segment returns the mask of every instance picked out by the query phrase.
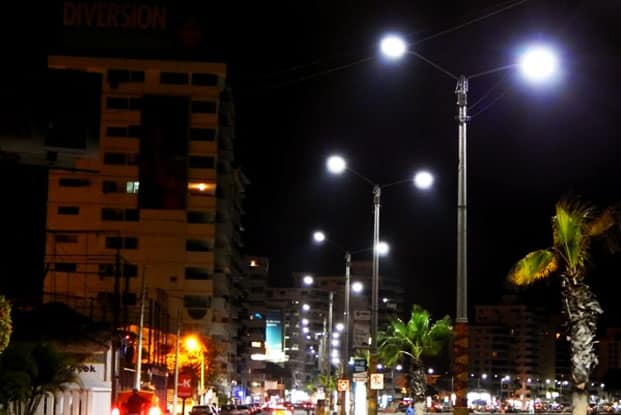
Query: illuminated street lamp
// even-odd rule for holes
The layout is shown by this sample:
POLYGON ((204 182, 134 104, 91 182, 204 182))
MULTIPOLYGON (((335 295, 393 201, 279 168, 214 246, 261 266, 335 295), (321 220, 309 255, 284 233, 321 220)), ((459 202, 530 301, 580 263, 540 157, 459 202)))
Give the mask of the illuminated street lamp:
POLYGON ((184 339, 184 346, 189 353, 193 354, 198 352, 200 359, 200 373, 199 396, 199 402, 202 403, 203 399, 205 370, 204 349, 202 344, 198 337, 194 335, 190 335, 184 339))
POLYGON ((467 97, 469 85, 469 80, 518 67, 524 78, 536 84, 540 84, 554 77, 559 71, 558 59, 552 49, 544 45, 535 45, 525 50, 517 63, 494 68, 467 76, 463 75, 457 75, 434 62, 412 49, 402 37, 391 33, 382 39, 379 46, 382 55, 392 60, 398 59, 410 53, 456 81, 455 93, 457 98, 458 143, 458 186, 457 209, 457 267, 456 318, 454 347, 456 352, 454 362, 460 362, 459 368, 455 367, 455 373, 457 398, 456 413, 467 414, 466 395, 468 374, 467 347, 467 240, 467 212, 466 135, 467 123, 470 118, 467 114, 467 97))
MULTIPOLYGON (((369 248, 352 251, 344 249, 343 247, 331 239, 328 239, 325 232, 318 230, 313 233, 313 239, 316 243, 321 244, 327 242, 331 244, 344 254, 345 262, 345 276, 344 299, 344 328, 343 328, 345 339, 343 346, 343 353, 345 361, 349 360, 350 350, 350 305, 351 291, 358 293, 362 291, 363 287, 361 283, 351 283, 351 255, 372 250, 381 256, 386 256, 389 251, 389 247, 388 243, 381 241, 375 245, 375 249, 369 248)), ((333 161, 327 163, 328 167, 333 166, 345 166, 345 161, 339 156, 334 156, 328 159, 333 161)), ((333 168, 333 172, 342 172, 341 168, 333 168)))
MULTIPOLYGON (((375 363, 377 347, 378 312, 379 282, 379 257, 382 251, 387 251, 387 246, 380 245, 380 209, 381 189, 408 182, 413 182, 415 186, 420 189, 425 190, 429 188, 433 182, 431 173, 427 172, 419 172, 409 179, 401 180, 383 185, 378 184, 357 171, 347 166, 346 160, 341 155, 333 155, 328 158, 326 164, 328 171, 333 174, 342 174, 348 171, 372 187, 373 203, 373 243, 372 270, 371 293, 371 312, 370 355, 371 363, 370 368, 375 363)), ((377 411, 377 395, 372 393, 369 397, 369 407, 371 415, 375 415, 377 411)))

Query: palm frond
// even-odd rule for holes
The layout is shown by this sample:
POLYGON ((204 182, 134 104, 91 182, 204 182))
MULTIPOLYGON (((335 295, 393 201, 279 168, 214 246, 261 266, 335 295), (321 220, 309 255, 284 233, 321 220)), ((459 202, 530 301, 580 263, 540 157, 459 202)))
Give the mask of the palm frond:
POLYGON ((574 269, 583 266, 587 258, 587 247, 589 241, 587 227, 592 214, 592 209, 579 201, 574 201, 562 200, 556 204, 556 214, 553 219, 553 227, 554 245, 559 251, 565 260, 568 267, 574 269))
POLYGON ((586 233, 590 236, 597 236, 601 235, 606 232, 614 226, 616 222, 616 215, 617 213, 613 207, 609 207, 588 223, 586 229, 586 233))
POLYGON ((510 271, 508 277, 509 282, 517 286, 530 285, 536 281, 547 277, 553 273, 558 269, 558 259, 553 251, 545 249, 529 253, 525 257, 518 261, 510 271))

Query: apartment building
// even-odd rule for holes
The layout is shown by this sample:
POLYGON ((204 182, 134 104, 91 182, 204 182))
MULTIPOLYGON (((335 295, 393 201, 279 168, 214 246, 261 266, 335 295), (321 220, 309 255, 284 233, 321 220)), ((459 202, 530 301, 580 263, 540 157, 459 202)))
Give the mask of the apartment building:
MULTIPOLYGON (((144 281, 148 313, 144 323, 162 333, 171 333, 180 324, 182 334, 191 333, 209 337, 221 350, 216 364, 224 379, 221 387, 228 391, 232 382, 239 382, 238 359, 242 282, 245 266, 240 254, 242 201, 247 180, 234 162, 234 110, 230 92, 226 86, 226 66, 218 63, 59 56, 50 56, 48 66, 54 69, 98 74, 101 78, 101 98, 98 147, 93 151, 75 153, 70 168, 50 170, 48 190, 44 294, 45 301, 62 301, 97 319, 110 321, 127 329, 137 325, 142 281, 144 281)), ((167 336, 149 338, 148 350, 170 351, 167 336)))
POLYGON ((541 310, 522 304, 516 303, 513 298, 506 297, 500 305, 475 305, 474 322, 469 328, 469 354, 470 372, 475 379, 484 378, 482 385, 498 391, 505 396, 518 395, 533 396, 537 381, 547 377, 554 378, 553 373, 545 373, 553 367, 549 365, 549 353, 541 353, 545 349, 549 350, 553 343, 545 341, 549 324, 541 310))

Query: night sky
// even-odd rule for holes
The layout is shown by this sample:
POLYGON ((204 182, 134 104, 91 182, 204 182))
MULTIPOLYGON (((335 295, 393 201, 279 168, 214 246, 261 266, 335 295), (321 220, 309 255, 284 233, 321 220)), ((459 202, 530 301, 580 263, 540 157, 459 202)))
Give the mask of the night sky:
MULTIPOLYGON (((272 280, 284 284, 296 270, 332 275, 343 271, 341 253, 311 244, 311 233, 318 225, 337 243, 352 250, 370 247, 372 236, 372 189, 354 176, 332 177, 324 170, 325 157, 336 151, 347 158, 350 166, 381 185, 409 177, 415 169, 426 167, 436 175, 435 188, 425 193, 405 184, 386 189, 382 199, 381 238, 392 244, 390 257, 381 261, 380 273, 403 279, 408 303, 419 303, 437 316, 455 313, 457 161, 457 135, 454 81, 412 55, 398 62, 388 62, 378 57, 377 44, 382 34, 395 31, 407 35, 415 50, 452 72, 466 75, 513 63, 522 45, 533 40, 556 46, 561 56, 562 76, 557 82, 535 89, 510 70, 471 81, 469 100, 473 117, 468 130, 468 165, 469 303, 496 303, 505 291, 505 277, 511 265, 529 251, 551 245, 550 221, 556 200, 571 193, 603 207, 621 201, 619 190, 618 98, 621 63, 618 42, 619 8, 616 1, 570 1, 552 0, 507 2, 487 1, 340 1, 304 2, 232 2, 176 7, 194 16, 202 32, 202 47, 192 52, 201 58, 227 61, 237 112, 237 148, 241 167, 251 182, 245 202, 246 253, 270 257, 272 280)), ((44 67, 44 54, 60 37, 50 20, 55 14, 38 13, 29 19, 7 18, 5 42, 16 63, 13 74, 26 80, 27 69, 44 67)), ((594 256, 591 280, 611 323, 615 323, 620 257, 594 256)), ((556 280, 524 292, 524 298, 558 309, 556 280)), ((2 82, 6 92, 15 91, 15 82, 2 82)))

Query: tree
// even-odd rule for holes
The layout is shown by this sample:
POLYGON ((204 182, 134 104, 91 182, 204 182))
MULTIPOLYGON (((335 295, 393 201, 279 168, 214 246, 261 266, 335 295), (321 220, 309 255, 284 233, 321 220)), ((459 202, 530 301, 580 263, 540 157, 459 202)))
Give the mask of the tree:
POLYGON ((415 401, 416 414, 421 415, 424 411, 424 403, 426 388, 426 382, 422 357, 437 356, 452 335, 452 325, 448 315, 432 324, 430 313, 418 305, 414 305, 411 312, 409 321, 405 322, 398 318, 390 321, 387 330, 379 334, 378 345, 378 354, 381 360, 388 366, 393 366, 398 362, 409 363, 408 368, 409 386, 408 390, 410 395, 415 401))
POLYGON ((47 394, 65 390, 70 383, 79 383, 78 377, 73 360, 67 355, 58 351, 55 347, 48 343, 12 342, 0 357, 0 403, 5 409, 12 405, 16 414, 25 415, 33 415, 37 409, 43 397, 47 394))
POLYGON ((5 350, 9 343, 12 331, 11 307, 9 303, 4 296, 0 295, 0 354, 5 350))
POLYGON ((615 213, 613 209, 608 209, 599 214, 591 207, 576 200, 561 200, 556 205, 556 214, 552 219, 553 245, 546 249, 537 250, 528 254, 514 265, 508 276, 508 281, 517 286, 525 286, 553 275, 560 275, 562 311, 566 321, 567 339, 570 345, 571 361, 571 371, 573 383, 573 415, 583 415, 587 414, 587 395, 590 376, 598 361, 594 346, 597 326, 597 318, 603 311, 593 292, 585 281, 592 238, 611 234, 615 220, 615 213))

